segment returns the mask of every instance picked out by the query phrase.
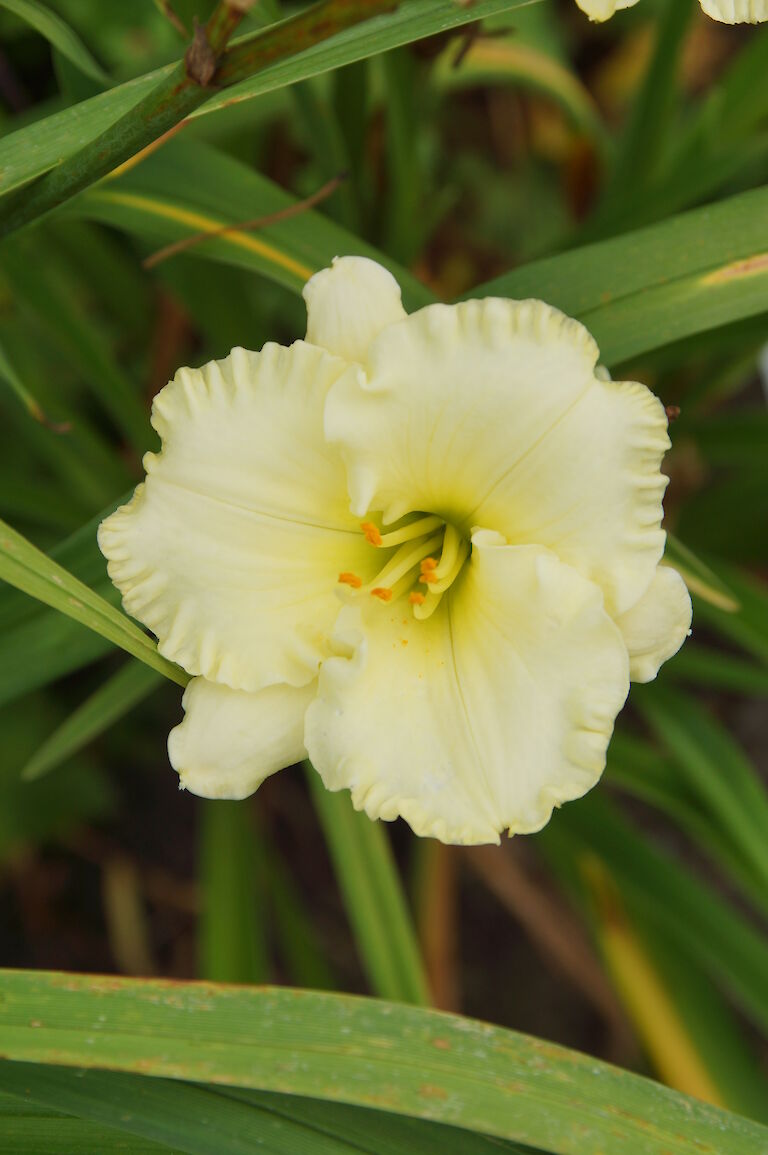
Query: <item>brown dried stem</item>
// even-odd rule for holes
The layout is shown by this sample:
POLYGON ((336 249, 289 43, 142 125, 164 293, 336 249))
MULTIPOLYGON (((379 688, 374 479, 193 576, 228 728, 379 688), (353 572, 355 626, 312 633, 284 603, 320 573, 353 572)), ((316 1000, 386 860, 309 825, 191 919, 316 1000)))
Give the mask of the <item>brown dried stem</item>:
POLYGON ((235 232, 258 230, 291 218, 307 211, 330 196, 346 178, 345 173, 331 179, 315 192, 306 198, 273 213, 241 222, 231 223, 212 229, 204 230, 167 245, 145 258, 141 265, 146 269, 150 269, 170 258, 211 239, 235 232))

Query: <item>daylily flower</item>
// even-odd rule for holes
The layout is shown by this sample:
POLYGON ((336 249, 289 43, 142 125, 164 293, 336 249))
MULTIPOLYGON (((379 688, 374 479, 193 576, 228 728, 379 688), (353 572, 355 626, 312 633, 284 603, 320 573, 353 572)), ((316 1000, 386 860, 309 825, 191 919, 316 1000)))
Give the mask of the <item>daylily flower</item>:
MULTIPOLYGON (((700 0, 701 8, 708 16, 717 21, 729 24, 746 23, 758 23, 768 20, 768 0, 700 0)), ((634 6, 639 0, 576 0, 577 4, 593 21, 605 21, 614 15, 616 11, 634 6)))
POLYGON ((546 824, 554 806, 582 795, 599 780, 616 715, 626 699, 630 677, 645 682, 678 649, 689 629, 692 605, 680 575, 663 565, 661 460, 669 445, 665 409, 642 384, 613 382, 597 367, 598 349, 585 327, 542 302, 486 299, 404 313, 397 283, 385 269, 367 259, 345 256, 307 282, 308 340, 251 352, 240 349, 199 369, 182 369, 155 399, 152 416, 164 449, 145 458, 147 478, 130 501, 102 523, 98 538, 126 610, 156 633, 161 653, 195 675, 183 698, 186 719, 169 736, 169 755, 184 787, 207 797, 243 798, 272 773, 308 754, 330 790, 349 789, 355 806, 374 818, 404 817, 417 833, 459 843, 498 842, 500 831, 532 832, 546 824))

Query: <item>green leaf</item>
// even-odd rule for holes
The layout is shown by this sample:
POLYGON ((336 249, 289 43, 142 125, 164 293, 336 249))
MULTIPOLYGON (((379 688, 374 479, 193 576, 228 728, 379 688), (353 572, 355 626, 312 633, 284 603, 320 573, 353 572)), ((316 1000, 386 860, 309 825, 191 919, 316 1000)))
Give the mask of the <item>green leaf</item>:
POLYGON ((3 759, 0 765, 0 862, 4 865, 21 851, 30 852, 41 845, 71 833, 84 823, 97 821, 110 815, 114 805, 114 798, 107 778, 84 758, 72 760, 56 775, 35 783, 24 783, 19 776, 19 768, 37 740, 41 728, 51 725, 51 717, 60 716, 60 709, 52 715, 50 705, 37 697, 2 711, 0 720, 3 736, 3 759))
POLYGON ((31 781, 47 773, 91 741, 143 700, 163 682, 159 672, 140 662, 131 661, 110 678, 89 697, 50 735, 29 760, 22 771, 22 778, 31 781))
POLYGON ((689 643, 678 653, 665 676, 700 686, 729 691, 745 695, 768 696, 768 671, 759 667, 753 663, 717 650, 689 643))
POLYGON ((726 872, 756 908, 768 912, 768 892, 723 830, 718 817, 713 817, 703 808, 670 758, 660 752, 648 742, 619 728, 614 734, 609 751, 605 781, 624 793, 653 807, 672 821, 677 828, 689 837, 701 853, 726 872))
MULTIPOLYGON (((72 575, 98 591, 106 598, 113 598, 116 605, 120 597, 106 574, 106 563, 98 548, 97 532, 100 522, 118 507, 130 499, 130 492, 122 495, 70 535, 51 549, 49 557, 69 570, 72 575)), ((14 625, 49 613, 39 602, 35 602, 8 586, 0 588, 0 632, 14 625)))
POLYGON ((615 168, 604 190, 604 201, 614 213, 616 201, 620 204, 626 192, 640 186, 647 187, 653 180, 674 116, 676 95, 679 82, 679 59, 693 12, 694 0, 666 0, 657 28, 654 52, 631 111, 629 123, 620 139, 615 168))
POLYGON ((768 1142, 767 1129, 575 1052, 493 1026, 450 1015, 374 1000, 275 988, 256 989, 5 970, 0 1016, 3 1051, 8 1058, 36 1063, 141 1072, 147 1075, 246 1087, 341 1102, 444 1123, 536 1146, 560 1155, 671 1155, 752 1155, 768 1142))
POLYGON ((738 615, 742 607, 736 594, 713 568, 672 534, 667 534, 664 559, 681 573, 691 594, 727 614, 738 615))
MULTIPOLYGON (((0 633, 0 706, 5 705, 64 676, 92 663, 111 651, 111 642, 58 612, 45 610, 11 628, 4 627, 0 633)), ((6 590, 0 586, 0 595, 6 590)))
MULTIPOLYGON (((13 700, 33 689, 43 686, 94 661, 110 651, 112 643, 74 620, 9 586, 0 584, 0 705, 13 700)), ((50 557, 67 568, 72 575, 92 588, 99 596, 115 605, 119 603, 119 594, 106 576, 104 559, 97 548, 96 533, 99 522, 131 496, 125 494, 52 550, 50 557)))
MULTIPOLYGON (((7 1148, 15 1155, 66 1155, 71 1152, 80 1155, 155 1155, 170 1154, 170 1149, 148 1140, 128 1141, 124 1130, 116 1130, 48 1108, 27 1096, 28 1085, 22 1090, 20 1085, 19 1095, 0 1092, 0 1133, 7 1148)), ((19 1080, 19 1085, 30 1083, 28 1076, 19 1080)), ((14 1068, 14 1073, 18 1073, 19 1068, 14 1068)))
POLYGON ((679 773, 683 774, 691 791, 755 873, 768 892, 768 797, 760 780, 744 754, 725 729, 688 696, 667 686, 655 687, 652 683, 634 696, 634 704, 672 755, 679 773))
MULTIPOLYGON (((162 151, 146 159, 138 168, 113 181, 107 181, 78 199, 69 211, 137 234, 159 245, 226 225, 278 213, 295 204, 296 199, 250 168, 207 144, 182 140, 171 141, 162 151)), ((434 296, 408 272, 318 212, 308 211, 256 231, 236 230, 205 240, 190 251, 196 258, 222 261, 255 271, 299 293, 312 273, 330 264, 334 256, 353 253, 372 257, 387 265, 401 283, 406 306, 413 309, 434 300, 434 296)))
MULTIPOLYGON (((406 0, 393 11, 337 35, 332 41, 315 46, 299 55, 266 67, 255 76, 213 97, 191 115, 196 116, 213 112, 234 102, 252 99, 257 96, 407 43, 523 6, 529 0, 477 0, 473 5, 457 4, 452 0, 406 0)), ((132 108, 173 70, 171 65, 114 88, 107 92, 22 129, 0 140, 0 194, 5 194, 56 166, 98 135, 132 108)))
POLYGON ((664 168, 652 189, 638 185, 630 206, 632 219, 642 223, 650 219, 658 219, 689 204, 709 199, 716 190, 728 187, 735 179, 749 180, 753 166, 758 173, 765 173, 766 137, 758 131, 768 112, 768 86, 764 83, 768 58, 768 37, 763 29, 755 29, 754 34, 743 41, 743 48, 730 59, 728 68, 708 90, 707 95, 687 116, 681 130, 668 143, 664 168))
POLYGON ((563 838, 578 842, 585 854, 593 853, 601 858, 626 894, 649 921, 665 930, 682 956, 692 955, 717 985, 726 991, 764 1029, 768 1028, 768 944, 763 936, 712 888, 697 880, 691 870, 656 848, 622 818, 620 811, 603 796, 593 794, 562 810, 538 838, 544 847, 563 838))
POLYGON ((508 1143, 435 1124, 345 1105, 261 1092, 251 1092, 101 1071, 86 1071, 26 1064, 0 1063, 0 1080, 22 1098, 9 1100, 9 1114, 15 1101, 19 1110, 33 1110, 36 1103, 49 1104, 49 1108, 73 1111, 85 1118, 140 1136, 169 1143, 175 1152, 187 1152, 191 1155, 251 1155, 257 1149, 265 1155, 453 1155, 492 1155, 496 1151, 516 1152, 520 1149, 508 1143))
POLYGON ((9 385, 31 417, 40 423, 46 423, 45 415, 40 405, 31 392, 24 383, 11 362, 4 348, 0 344, 0 378, 9 385))
POLYGON ((598 342, 603 360, 611 367, 678 339, 768 311, 768 188, 760 188, 636 231, 520 267, 466 293, 466 297, 498 295, 516 298, 535 297, 549 302, 584 323, 598 342))
POLYGON ((0 0, 0 7, 5 8, 23 20, 43 36, 83 73, 103 85, 110 84, 110 79, 85 46, 77 35, 59 15, 37 0, 0 0))
POLYGON ((759 578, 727 564, 718 562, 718 575, 727 585, 738 605, 738 612, 731 612, 701 597, 694 597, 694 621, 704 622, 723 636, 736 643, 768 665, 768 586, 759 578))
POLYGON ((187 685, 188 677, 179 667, 161 657, 154 642, 133 622, 39 550, 4 522, 0 521, 0 578, 16 588, 80 622, 180 685, 187 685))
POLYGON ((560 106, 574 126, 582 131, 602 149, 606 147, 606 130, 594 99, 576 74, 551 55, 513 35, 477 38, 464 52, 458 65, 455 60, 463 45, 458 39, 450 44, 433 64, 432 80, 438 89, 447 93, 455 90, 493 85, 518 86, 540 93, 560 106))
POLYGON ((141 399, 137 388, 115 359, 101 333, 73 294, 71 281, 65 269, 59 268, 43 234, 14 237, 5 241, 0 258, 0 265, 12 284, 15 298, 37 318, 59 347, 64 357, 81 372, 99 403, 139 454, 152 445, 154 436, 149 424, 148 406, 141 399))
POLYGON ((742 1027, 730 1007, 704 973, 690 959, 681 957, 664 936, 643 924, 641 934, 668 989, 675 1009, 685 1024, 691 1039, 728 1107, 764 1123, 768 1123, 768 1100, 764 1074, 756 1057, 745 1038, 742 1027))

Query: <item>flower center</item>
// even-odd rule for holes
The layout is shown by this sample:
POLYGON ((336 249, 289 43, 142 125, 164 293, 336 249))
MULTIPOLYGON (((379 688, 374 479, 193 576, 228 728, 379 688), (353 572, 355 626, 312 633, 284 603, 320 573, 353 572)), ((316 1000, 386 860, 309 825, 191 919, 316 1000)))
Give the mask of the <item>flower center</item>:
POLYGON ((365 584, 357 574, 346 572, 340 574, 338 580, 356 595, 369 595, 387 603, 407 594, 415 617, 420 620, 428 619, 438 606, 443 595, 454 582, 470 552, 470 546, 453 525, 434 515, 423 515, 396 529, 384 533, 372 522, 362 522, 361 528, 369 544, 374 548, 392 551, 381 569, 373 579, 365 584))

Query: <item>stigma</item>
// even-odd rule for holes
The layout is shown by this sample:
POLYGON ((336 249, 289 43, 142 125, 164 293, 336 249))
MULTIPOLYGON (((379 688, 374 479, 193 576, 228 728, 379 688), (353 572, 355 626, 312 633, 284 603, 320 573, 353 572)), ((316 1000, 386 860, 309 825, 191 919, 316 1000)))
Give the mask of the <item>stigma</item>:
POLYGON ((338 583, 347 589, 347 597, 369 596, 387 604, 405 595, 417 620, 426 620, 436 610, 443 596, 456 580, 470 552, 470 546, 454 526, 435 515, 426 514, 415 518, 393 530, 383 531, 372 521, 364 521, 360 527, 367 543, 374 549, 384 551, 387 555, 384 564, 371 581, 364 583, 360 575, 350 572, 339 573, 338 583))

